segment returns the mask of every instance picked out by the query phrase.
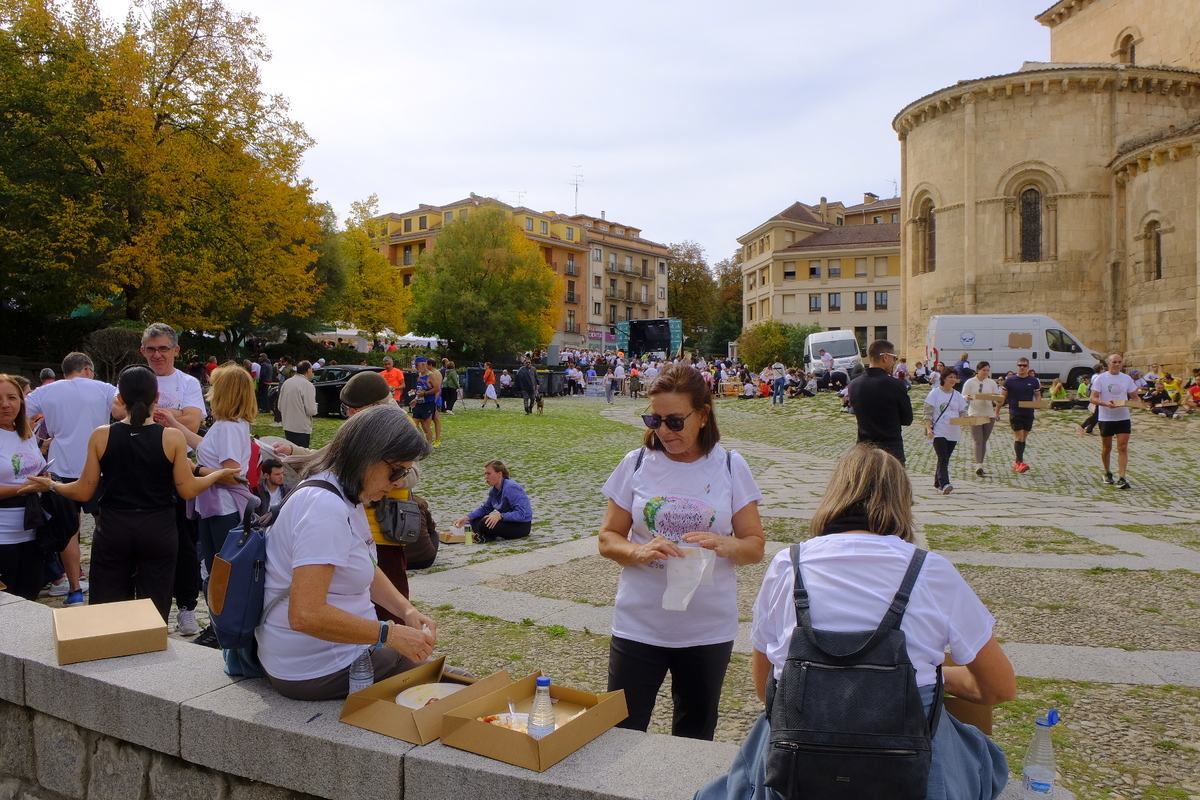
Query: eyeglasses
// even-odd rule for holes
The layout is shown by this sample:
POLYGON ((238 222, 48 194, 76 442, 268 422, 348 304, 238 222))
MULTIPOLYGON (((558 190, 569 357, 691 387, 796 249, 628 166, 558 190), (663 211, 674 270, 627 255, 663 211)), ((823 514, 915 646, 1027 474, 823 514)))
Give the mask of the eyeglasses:
POLYGON ((401 467, 392 469, 389 480, 390 483, 396 483, 402 480, 412 471, 412 467, 401 467))
POLYGON ((663 417, 656 414, 645 414, 641 415, 643 421, 646 426, 653 430, 657 430, 665 423, 667 428, 671 431, 678 432, 684 428, 687 419, 697 411, 694 410, 684 417, 674 416, 663 417))
POLYGON ((174 350, 176 346, 163 346, 151 347, 143 346, 142 350, 146 353, 166 354, 174 350))

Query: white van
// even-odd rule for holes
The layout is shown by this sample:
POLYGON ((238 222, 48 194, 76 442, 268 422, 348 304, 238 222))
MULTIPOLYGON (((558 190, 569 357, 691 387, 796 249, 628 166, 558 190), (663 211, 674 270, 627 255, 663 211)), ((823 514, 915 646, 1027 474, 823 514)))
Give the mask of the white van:
POLYGON ((822 348, 834 358, 834 370, 844 372, 851 379, 860 375, 866 370, 860 354, 860 346, 852 330, 833 330, 809 334, 805 341, 804 354, 805 363, 809 370, 823 378, 824 370, 818 353, 822 348))
POLYGON ((930 318, 926 337, 925 357, 927 361, 940 361, 949 366, 959 361, 964 352, 973 367, 981 360, 990 362, 994 378, 1016 370, 1016 362, 1020 357, 1028 358, 1031 368, 1042 382, 1048 384, 1058 377, 1071 389, 1076 388, 1082 376, 1092 374, 1094 365, 1105 357, 1085 344, 1054 319, 1045 315, 938 315, 930 318))

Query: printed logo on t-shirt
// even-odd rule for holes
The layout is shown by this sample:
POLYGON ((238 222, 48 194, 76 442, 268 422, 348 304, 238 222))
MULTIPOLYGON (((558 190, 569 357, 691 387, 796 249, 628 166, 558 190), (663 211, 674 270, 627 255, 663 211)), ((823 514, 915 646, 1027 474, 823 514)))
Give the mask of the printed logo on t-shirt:
POLYGON ((11 458, 11 465, 14 477, 18 479, 30 477, 36 475, 42 467, 43 463, 41 457, 36 457, 30 453, 15 453, 11 458))
POLYGON ((701 500, 684 497, 666 497, 658 496, 647 502, 643 514, 645 522, 651 534, 659 534, 672 541, 679 542, 686 533, 694 531, 707 531, 711 529, 716 519, 716 509, 701 500))

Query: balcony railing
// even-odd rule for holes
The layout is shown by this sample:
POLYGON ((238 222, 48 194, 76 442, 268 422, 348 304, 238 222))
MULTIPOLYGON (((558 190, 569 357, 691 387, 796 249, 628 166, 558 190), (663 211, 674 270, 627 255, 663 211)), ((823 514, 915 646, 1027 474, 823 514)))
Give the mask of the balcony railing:
POLYGON ((618 265, 615 263, 608 263, 605 268, 606 272, 611 273, 619 273, 620 271, 618 265))
POLYGON ((580 324, 576 322, 567 322, 564 327, 564 331, 568 333, 580 333, 580 324))
POLYGON ((573 262, 568 262, 565 268, 565 274, 567 275, 574 276, 578 274, 578 270, 576 266, 573 262))
POLYGON ((567 292, 565 299, 566 303, 577 304, 580 302, 580 298, 578 294, 574 292, 567 292))
POLYGON ((634 302, 636 299, 636 294, 632 299, 626 290, 611 288, 611 287, 606 290, 606 297, 609 299, 634 302))

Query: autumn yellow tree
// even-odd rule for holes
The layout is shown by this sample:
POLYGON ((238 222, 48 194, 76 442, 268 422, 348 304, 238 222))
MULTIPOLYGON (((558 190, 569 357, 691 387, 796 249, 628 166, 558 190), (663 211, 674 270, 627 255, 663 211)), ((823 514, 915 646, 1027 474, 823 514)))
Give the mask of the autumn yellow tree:
POLYGON ((413 304, 408 315, 410 327, 420 333, 449 339, 453 349, 468 355, 483 357, 499 356, 544 347, 549 343, 562 313, 563 281, 544 260, 540 248, 526 236, 501 207, 482 207, 444 227, 433 248, 422 255, 413 285, 413 304))
POLYGON ((373 193, 368 199, 352 203, 350 217, 346 220, 345 229, 338 235, 346 281, 337 310, 337 319, 375 335, 387 328, 403 335, 404 319, 412 298, 410 290, 404 286, 396 269, 374 245, 383 232, 383 225, 378 216, 378 197, 373 193))

